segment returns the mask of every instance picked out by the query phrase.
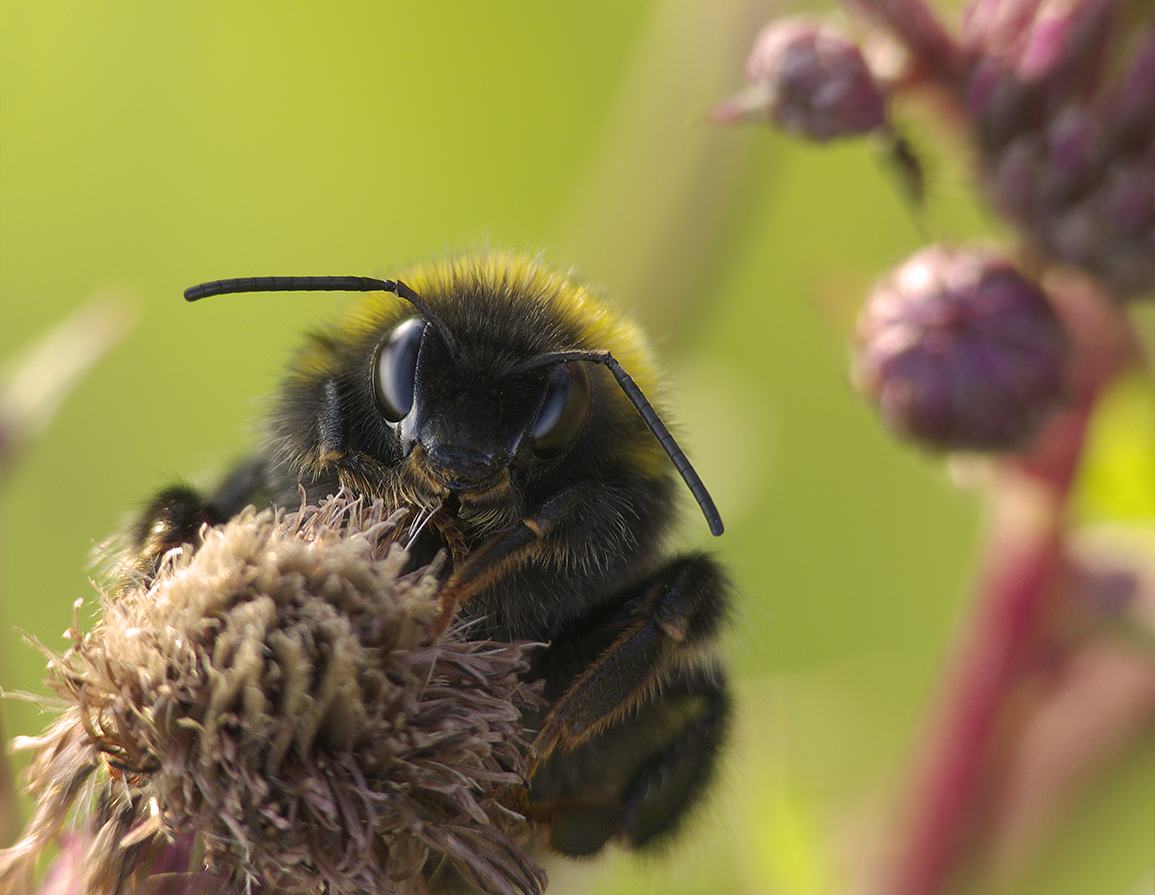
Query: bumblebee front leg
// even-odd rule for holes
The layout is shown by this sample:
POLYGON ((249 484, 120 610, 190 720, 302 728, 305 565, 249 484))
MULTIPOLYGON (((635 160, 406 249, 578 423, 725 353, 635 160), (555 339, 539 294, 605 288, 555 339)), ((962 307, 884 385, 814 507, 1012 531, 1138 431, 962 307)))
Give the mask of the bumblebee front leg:
POLYGON ((200 546, 202 527, 222 524, 250 505, 271 505, 273 501, 267 482, 267 464, 258 457, 239 463, 209 496, 187 485, 173 485, 159 492, 141 514, 129 534, 129 548, 124 564, 128 579, 125 583, 139 584, 142 577, 147 581, 155 576, 162 558, 172 549, 185 545, 200 546))
MULTIPOLYGON (((548 538, 564 532, 579 531, 571 522, 575 519, 598 519, 596 509, 605 496, 600 486, 589 483, 580 483, 564 488, 545 501, 534 513, 499 531, 470 553, 463 564, 450 576, 440 593, 441 611, 437 624, 438 630, 444 630, 461 604, 510 571, 529 561, 542 549, 548 538)), ((582 536, 611 541, 614 534, 600 535, 587 525, 582 530, 582 536)), ((556 543, 554 548, 565 552, 570 546, 556 543)))
POLYGON ((530 786, 531 810, 548 822, 551 846, 567 854, 588 854, 598 850, 612 836, 635 848, 674 829, 709 779, 728 726, 729 700, 723 673, 709 649, 727 612, 727 586, 717 566, 706 556, 694 555, 676 559, 639 587, 560 633, 535 666, 535 673, 545 679, 545 696, 551 707, 542 722, 537 743, 539 758, 530 786))
POLYGON ((129 566, 131 573, 151 579, 156 574, 163 556, 171 550, 184 544, 198 544, 201 527, 205 524, 218 524, 226 520, 198 491, 186 486, 172 486, 159 493, 142 514, 133 530, 129 566))

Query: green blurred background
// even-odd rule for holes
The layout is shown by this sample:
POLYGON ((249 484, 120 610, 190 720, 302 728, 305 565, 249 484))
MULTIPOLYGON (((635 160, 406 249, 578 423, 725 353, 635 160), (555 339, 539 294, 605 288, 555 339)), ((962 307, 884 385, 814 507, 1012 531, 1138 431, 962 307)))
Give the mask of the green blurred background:
MULTIPOLYGON (((160 487, 181 477, 204 481, 251 445, 255 419, 302 330, 337 313, 345 301, 334 296, 237 296, 186 306, 181 289, 208 278, 283 273, 389 275, 403 265, 474 247, 542 251, 549 262, 578 269, 651 331, 670 376, 666 403, 728 526, 715 548, 734 572, 742 614, 728 643, 740 719, 717 793, 681 840, 664 855, 552 866, 553 892, 818 893, 840 891, 884 825, 966 596, 979 528, 980 500, 951 485, 942 464, 892 442, 846 386, 846 339, 856 305, 869 282, 924 242, 919 221, 877 154, 864 143, 820 151, 761 130, 719 130, 695 123, 709 104, 739 84, 742 59, 772 5, 688 0, 648 3, 506 3, 150 4, 3 0, 0 36, 0 359, 9 357, 97 291, 121 293, 140 315, 134 331, 85 378, 0 491, 0 686, 39 692, 44 660, 20 639, 24 631, 59 649, 77 597, 93 598, 86 567, 94 547, 160 487)), ((1150 864, 1150 752, 1095 791, 1058 837, 1079 844, 1047 860, 1027 890, 1057 893, 1124 892, 1150 864)), ((932 186, 935 235, 978 233, 983 225, 960 180, 940 166, 932 186)), ((37 732, 46 721, 32 705, 8 700, 0 708, 6 735, 37 732)), ((702 519, 687 507, 683 544, 710 541, 702 519)))

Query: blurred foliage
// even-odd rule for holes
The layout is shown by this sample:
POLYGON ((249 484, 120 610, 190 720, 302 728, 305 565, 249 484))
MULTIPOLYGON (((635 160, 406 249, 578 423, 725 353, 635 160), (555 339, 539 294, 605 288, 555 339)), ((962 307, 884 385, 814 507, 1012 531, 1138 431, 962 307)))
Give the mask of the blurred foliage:
POLYGON ((1149 377, 1138 372, 1119 380, 1099 404, 1081 474, 1080 514, 1089 521, 1127 521, 1150 525, 1155 516, 1155 458, 1152 447, 1155 443, 1155 390, 1149 377))
MULTIPOLYGON (((921 244, 924 222, 866 143, 816 150, 763 131, 709 129, 694 122, 708 105, 738 83, 743 56, 773 5, 684 0, 661 3, 414 3, 158 5, 4 0, 0 64, 0 358, 9 357, 94 292, 112 287, 133 297, 142 315, 135 332, 85 379, 0 491, 0 685, 38 692, 43 658, 20 640, 22 630, 57 648, 77 598, 92 598, 88 564, 96 545, 161 486, 184 477, 204 481, 251 445, 262 405, 301 331, 340 310, 340 297, 229 296, 187 307, 180 290, 205 279, 266 273, 386 275, 410 262, 480 245, 542 251, 552 263, 574 266, 652 331, 670 375, 666 403, 728 526, 715 548, 734 571, 741 614, 728 646, 738 699, 738 724, 719 790, 678 842, 659 856, 551 866, 552 891, 834 893, 880 836, 967 591, 980 506, 950 485, 942 464, 891 442, 845 386, 845 340, 859 297, 868 283, 921 244)), ((1150 865, 1152 762, 1130 765, 1089 800, 1095 833, 1110 849, 1059 848, 1042 863, 1047 892, 1083 895, 1091 878, 1120 893, 1150 865)), ((1151 514, 1150 476, 1135 501, 1123 498, 1142 459, 1142 437, 1126 411, 1101 425, 1089 498, 1093 516, 1151 514)), ((984 221, 951 170, 932 165, 929 224, 938 235, 979 232, 984 221)), ((45 721, 34 706, 9 700, 0 705, 6 733, 34 733, 45 721)), ((707 530, 688 508, 683 543, 705 546, 707 530)), ((1089 826, 1081 815, 1059 834, 1061 844, 1089 826)))

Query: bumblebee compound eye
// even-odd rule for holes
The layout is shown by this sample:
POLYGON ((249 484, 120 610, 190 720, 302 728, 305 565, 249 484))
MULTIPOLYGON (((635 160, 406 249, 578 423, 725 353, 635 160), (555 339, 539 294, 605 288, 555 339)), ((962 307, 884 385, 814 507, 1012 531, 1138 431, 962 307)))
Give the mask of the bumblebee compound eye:
MULTIPOLYGON (((520 370, 526 371, 551 364, 559 364, 555 371, 564 365, 567 373, 571 373, 574 363, 597 363, 607 367, 628 399, 669 457, 700 506, 713 535, 717 536, 723 533, 724 527, 716 506, 698 474, 639 387, 608 350, 576 350, 556 352, 533 358, 521 365, 520 370)), ((537 433, 539 426, 536 422, 530 438, 537 433)), ((545 414, 545 406, 539 415, 539 423, 545 414)), ((586 379, 585 386, 588 392, 589 385, 586 379)))
POLYGON ((561 454, 577 435, 588 414, 591 392, 589 380, 582 364, 578 362, 569 362, 556 365, 552 373, 540 411, 530 433, 530 442, 533 454, 538 459, 551 459, 561 454))
POLYGON ((427 323, 419 318, 413 318, 398 324, 380 347, 375 358, 373 374, 375 394, 379 409, 388 422, 397 423, 408 415, 413 405, 417 359, 422 339, 427 323))

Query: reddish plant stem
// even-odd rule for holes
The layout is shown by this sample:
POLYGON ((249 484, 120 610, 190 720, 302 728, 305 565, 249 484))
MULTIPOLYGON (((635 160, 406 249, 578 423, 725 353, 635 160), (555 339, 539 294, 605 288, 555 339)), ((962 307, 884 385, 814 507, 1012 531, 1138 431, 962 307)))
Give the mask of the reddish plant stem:
POLYGON ((990 737, 1005 699, 1031 655, 1038 623, 1062 554, 1062 511, 1065 494, 1050 490, 1033 509, 1033 517, 1025 527, 1021 518, 996 520, 990 535, 991 546, 977 596, 977 607, 959 654, 957 667, 944 695, 942 715, 931 738, 929 763, 915 797, 914 815, 899 862, 897 882, 888 890, 897 895, 931 895, 940 891, 950 876, 976 808, 975 802, 990 737))
POLYGON ((982 783, 988 779, 992 735, 1004 715, 1009 695, 1034 664, 1044 646, 1054 584, 1063 567, 1066 512, 1092 414, 1100 394, 1126 364, 1139 355, 1126 317, 1081 285, 1060 288, 1056 308, 1075 337, 1072 392, 1074 405, 1051 421, 1028 452, 999 460, 993 469, 991 525, 972 618, 962 640, 953 672, 942 695, 940 714, 931 731, 922 775, 916 782, 910 824, 901 843, 888 895, 933 895, 943 892, 959 867, 963 846, 977 824, 992 820, 982 815, 982 783))
POLYGON ((952 33, 945 27, 935 9, 921 0, 842 0, 842 4, 849 10, 860 14, 868 20, 880 25, 901 43, 909 53, 915 81, 929 81, 956 94, 961 92, 967 64, 963 50, 952 33))

